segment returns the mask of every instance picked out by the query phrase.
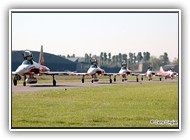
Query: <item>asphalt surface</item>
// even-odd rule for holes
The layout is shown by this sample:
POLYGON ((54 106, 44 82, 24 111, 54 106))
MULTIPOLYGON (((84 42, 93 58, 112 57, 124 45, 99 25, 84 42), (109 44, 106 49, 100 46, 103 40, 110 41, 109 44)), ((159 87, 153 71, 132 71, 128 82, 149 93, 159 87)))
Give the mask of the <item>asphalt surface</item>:
POLYGON ((152 83, 169 82, 177 82, 177 80, 174 80, 169 79, 165 80, 161 80, 163 81, 156 80, 148 81, 146 80, 137 82, 135 81, 123 81, 125 82, 118 81, 114 82, 110 84, 111 83, 104 81, 106 82, 100 82, 102 81, 92 83, 90 82, 80 83, 82 82, 68 82, 58 83, 58 81, 56 86, 51 85, 53 84, 51 83, 42 83, 32 84, 28 84, 25 86, 21 85, 23 84, 19 84, 16 86, 15 87, 12 83, 12 89, 11 89, 13 94, 16 93, 32 92, 45 90, 60 89, 66 90, 70 88, 75 88, 92 87, 102 86, 111 85, 120 85, 131 84, 135 84, 152 83))

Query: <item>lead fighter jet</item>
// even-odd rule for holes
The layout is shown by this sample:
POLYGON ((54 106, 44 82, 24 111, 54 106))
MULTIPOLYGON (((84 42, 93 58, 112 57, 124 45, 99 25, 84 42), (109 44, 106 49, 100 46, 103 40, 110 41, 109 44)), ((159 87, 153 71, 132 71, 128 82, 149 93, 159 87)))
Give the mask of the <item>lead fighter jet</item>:
POLYGON ((33 57, 32 53, 28 50, 24 51, 23 56, 24 60, 20 66, 15 70, 17 71, 12 72, 13 76, 14 74, 13 83, 15 87, 17 85, 17 81, 21 79, 21 75, 22 76, 24 77, 23 82, 23 86, 26 86, 26 83, 32 84, 37 83, 37 78, 33 76, 37 75, 35 74, 42 75, 51 75, 53 79, 53 86, 57 86, 56 85, 55 75, 69 75, 69 73, 67 72, 51 72, 49 68, 48 67, 44 65, 44 61, 43 46, 41 46, 41 50, 40 54, 39 61, 38 63, 34 61, 33 62, 33 57))

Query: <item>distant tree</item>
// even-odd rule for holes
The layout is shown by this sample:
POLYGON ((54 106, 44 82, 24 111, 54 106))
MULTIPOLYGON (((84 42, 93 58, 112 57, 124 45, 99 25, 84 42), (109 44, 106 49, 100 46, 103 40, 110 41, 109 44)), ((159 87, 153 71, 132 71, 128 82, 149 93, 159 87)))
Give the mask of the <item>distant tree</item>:
POLYGON ((108 60, 110 64, 111 61, 111 53, 108 53, 108 60))
POLYGON ((133 62, 133 53, 130 52, 129 55, 129 64, 132 64, 133 62))
POLYGON ((104 60, 106 63, 107 59, 107 54, 108 53, 104 52, 104 60))
POLYGON ((116 56, 114 54, 112 57, 112 62, 115 63, 116 63, 116 56))
POLYGON ((123 59, 126 63, 127 61, 127 54, 122 54, 122 61, 123 59))
POLYGON ((68 53, 67 58, 70 58, 70 55, 68 53))
POLYGON ((143 58, 142 53, 140 52, 138 52, 137 57, 137 61, 140 62, 143 58))
POLYGON ((146 52, 146 60, 149 61, 150 59, 150 52, 146 52))
POLYGON ((100 64, 103 64, 103 60, 104 56, 103 57, 103 52, 101 52, 100 55, 100 64))
POLYGON ((133 55, 133 62, 135 65, 137 58, 135 52, 133 55))
POLYGON ((165 51, 163 59, 165 64, 169 64, 169 60, 168 55, 165 51))
POLYGON ((89 57, 90 60, 92 58, 92 54, 90 52, 89 57))
POLYGON ((90 58, 88 54, 86 52, 85 55, 85 59, 84 57, 85 61, 86 62, 90 62, 90 59, 88 58, 90 58))
POLYGON ((162 61, 162 65, 166 65, 169 64, 169 60, 168 55, 165 51, 164 54, 165 55, 160 55, 160 60, 162 61))
POLYGON ((149 61, 150 57, 150 53, 148 52, 143 52, 143 58, 145 62, 149 61))
POLYGON ((116 55, 116 63, 120 62, 119 61, 119 57, 120 56, 116 55))
POLYGON ((119 52, 118 57, 119 60, 118 60, 120 64, 122 61, 122 54, 120 53, 119 52))
POLYGON ((146 52, 143 52, 143 59, 146 63, 146 52))
POLYGON ((151 65, 154 69, 158 69, 162 64, 162 60, 154 56, 151 56, 149 61, 151 65))
POLYGON ((170 63, 173 65, 178 65, 179 63, 178 58, 175 57, 173 61, 170 63))
POLYGON ((75 58, 75 54, 74 54, 70 57, 75 58))

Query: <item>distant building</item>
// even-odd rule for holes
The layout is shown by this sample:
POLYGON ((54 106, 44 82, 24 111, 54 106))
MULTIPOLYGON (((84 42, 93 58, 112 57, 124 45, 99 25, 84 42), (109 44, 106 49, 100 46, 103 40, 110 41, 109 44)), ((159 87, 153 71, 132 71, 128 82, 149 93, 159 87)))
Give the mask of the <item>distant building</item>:
POLYGON ((139 62, 138 71, 144 73, 147 71, 147 70, 150 64, 145 62, 146 61, 142 60, 139 62))
POLYGON ((70 61, 78 63, 78 59, 80 58, 76 57, 71 57, 67 58, 66 56, 66 60, 67 59, 70 61))
POLYGON ((68 58, 65 59, 69 59, 68 60, 73 62, 77 64, 76 65, 75 71, 80 72, 86 72, 90 65, 90 62, 85 62, 85 58, 83 57, 72 57, 68 58))
POLYGON ((174 69, 172 70, 178 73, 179 73, 179 65, 166 65, 162 67, 164 68, 163 69, 166 71, 172 69, 174 69))

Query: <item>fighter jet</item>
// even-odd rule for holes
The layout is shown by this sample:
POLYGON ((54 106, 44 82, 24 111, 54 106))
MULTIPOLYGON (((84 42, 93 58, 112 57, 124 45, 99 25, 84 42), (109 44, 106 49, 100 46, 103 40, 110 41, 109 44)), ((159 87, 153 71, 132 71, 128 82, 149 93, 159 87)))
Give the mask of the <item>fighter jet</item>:
MULTIPOLYGON (((139 79, 138 78, 139 74, 137 73, 132 72, 128 67, 126 62, 122 62, 120 71, 115 75, 121 75, 122 77, 122 82, 129 80, 126 78, 129 76, 136 76, 136 80, 138 83, 139 79)), ((114 81, 116 81, 116 78, 115 80, 116 77, 114 77, 114 81)))
POLYGON ((140 77, 141 75, 141 79, 143 82, 143 78, 146 77, 147 77, 149 81, 153 79, 151 78, 156 75, 156 72, 152 70, 152 68, 153 67, 149 66, 147 72, 142 74, 139 74, 140 77))
POLYGON ((109 76, 109 82, 112 83, 112 78, 110 77, 114 75, 114 73, 106 73, 105 70, 104 70, 98 66, 98 64, 97 59, 93 58, 90 63, 91 63, 91 65, 87 71, 86 73, 75 73, 72 75, 82 76, 82 83, 84 83, 85 77, 86 76, 91 76, 92 78, 91 82, 93 82, 91 83, 99 81, 100 77, 103 76, 109 76))
POLYGON ((159 76, 160 78, 160 82, 163 76, 164 78, 165 76, 165 79, 169 78, 174 79, 174 77, 178 76, 178 73, 173 71, 172 69, 167 70, 169 71, 164 71, 162 66, 161 65, 160 70, 157 74, 156 72, 156 76, 159 76))
POLYGON ((49 68, 48 67, 44 65, 44 61, 43 46, 41 46, 41 50, 40 54, 39 61, 38 63, 33 60, 33 56, 31 52, 29 50, 25 50, 23 54, 24 61, 22 63, 16 70, 17 71, 12 72, 13 76, 14 74, 13 83, 15 87, 17 85, 17 81, 21 79, 21 76, 23 76, 23 86, 26 86, 26 83, 32 84, 37 83, 37 78, 33 76, 37 75, 51 75, 53 79, 53 86, 56 86, 56 81, 54 76, 57 75, 67 75, 70 73, 66 72, 51 72, 49 68))

